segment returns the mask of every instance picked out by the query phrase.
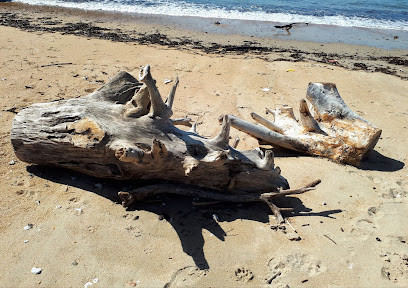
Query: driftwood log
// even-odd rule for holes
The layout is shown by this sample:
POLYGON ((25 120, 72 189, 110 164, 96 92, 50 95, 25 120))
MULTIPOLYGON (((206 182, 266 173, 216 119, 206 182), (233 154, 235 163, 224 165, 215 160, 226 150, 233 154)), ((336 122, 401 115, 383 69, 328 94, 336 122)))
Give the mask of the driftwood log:
POLYGON ((277 108, 273 111, 266 108, 267 112, 274 116, 273 122, 255 113, 251 113, 251 117, 262 125, 256 125, 233 116, 229 116, 232 126, 272 145, 311 155, 325 157, 340 163, 356 165, 374 148, 381 134, 382 130, 376 127, 358 115, 348 107, 339 94, 335 84, 329 83, 310 83, 307 92, 306 98, 310 101, 309 106, 305 99, 300 100, 300 122, 295 118, 292 107, 277 108))
POLYGON ((177 128, 174 124, 187 124, 185 119, 172 120, 172 107, 178 80, 176 80, 165 103, 160 95, 148 65, 141 69, 139 81, 126 72, 120 72, 110 82, 86 97, 32 105, 17 114, 12 124, 11 139, 16 155, 20 160, 30 163, 63 167, 101 178, 126 179, 156 179, 157 184, 139 188, 129 192, 119 192, 124 207, 153 194, 165 192, 194 195, 221 201, 245 202, 250 201, 262 201, 268 204, 281 223, 283 220, 280 211, 271 201, 272 197, 303 193, 312 189, 317 182, 297 190, 290 190, 287 180, 281 176, 279 167, 275 167, 272 151, 255 150, 241 151, 229 146, 230 116, 224 116, 220 132, 214 139, 208 139, 199 135, 195 130, 195 124, 189 132, 177 128))

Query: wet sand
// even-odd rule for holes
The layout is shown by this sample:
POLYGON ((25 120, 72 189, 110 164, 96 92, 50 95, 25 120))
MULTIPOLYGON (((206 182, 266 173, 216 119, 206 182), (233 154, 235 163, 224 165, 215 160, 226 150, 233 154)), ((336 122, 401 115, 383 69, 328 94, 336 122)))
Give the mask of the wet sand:
POLYGON ((408 51, 403 49, 382 49, 374 47, 337 43, 335 39, 344 38, 351 39, 361 37, 360 42, 387 47, 387 43, 394 43, 396 47, 408 47, 408 33, 392 31, 388 32, 354 28, 341 28, 319 25, 302 26, 291 29, 292 36, 287 37, 287 32, 279 31, 270 33, 260 24, 256 26, 242 22, 230 20, 201 19, 191 18, 149 16, 141 14, 135 15, 50 7, 34 6, 12 3, 3 3, 0 7, 0 24, 32 31, 57 32, 65 34, 81 35, 87 37, 105 39, 121 42, 133 42, 146 45, 152 44, 200 53, 225 55, 232 54, 245 54, 249 57, 257 57, 269 62, 276 61, 311 61, 328 64, 349 69, 383 73, 395 75, 404 79, 408 79, 408 51), (315 39, 319 42, 301 41, 295 41, 296 38, 305 39, 315 39), (246 26, 240 30, 236 25, 246 26), (249 36, 253 32, 256 36, 249 36), (242 33, 236 34, 239 29, 242 33))
MULTIPOLYGON (((88 13, 82 14, 45 8, 21 11, 17 6, 0 4, 1 17, 0 68, 0 250, 1 256, 0 287, 82 287, 89 282, 96 287, 406 287, 408 283, 407 247, 408 183, 407 158, 408 112, 406 71, 406 51, 346 45, 277 41, 269 38, 270 44, 242 36, 229 37, 177 30, 169 27, 122 21, 114 22, 88 13), (336 164, 326 159, 276 152, 275 164, 281 167, 282 174, 294 189, 319 178, 323 181, 315 191, 281 200, 278 204, 284 207, 295 207, 294 213, 285 215, 292 226, 286 224, 284 229, 272 229, 277 222, 263 204, 227 204, 196 208, 193 198, 162 195, 124 210, 116 193, 132 187, 131 183, 107 181, 53 168, 31 166, 16 159, 10 141, 11 124, 16 112, 31 104, 84 96, 92 92, 123 69, 137 77, 139 67, 148 63, 152 66, 153 75, 162 94, 167 94, 171 84, 164 84, 165 79, 181 78, 174 105, 174 117, 190 117, 198 123, 198 132, 208 138, 216 135, 220 127, 217 119, 220 114, 233 114, 250 121, 250 112, 264 113, 265 107, 273 108, 280 105, 289 105, 295 108, 295 114, 309 82, 335 82, 343 99, 357 113, 384 131, 374 151, 358 167, 336 164), (293 226, 301 241, 290 241, 293 226), (41 274, 32 274, 32 267, 42 268, 41 274)), ((252 149, 259 145, 253 138, 232 129, 230 135, 242 137, 238 149, 252 149)))

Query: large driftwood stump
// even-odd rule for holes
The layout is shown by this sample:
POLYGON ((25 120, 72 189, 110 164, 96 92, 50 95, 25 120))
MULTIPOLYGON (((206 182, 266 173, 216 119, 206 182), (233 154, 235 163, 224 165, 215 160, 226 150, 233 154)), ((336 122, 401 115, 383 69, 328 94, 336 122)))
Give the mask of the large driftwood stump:
POLYGON ((281 176, 279 167, 275 167, 273 152, 260 150, 240 151, 229 145, 230 118, 225 115, 219 134, 211 140, 197 134, 194 125, 188 133, 173 126, 181 121, 172 120, 172 107, 178 80, 172 88, 165 103, 162 98, 150 73, 150 66, 141 69, 139 77, 140 82, 126 72, 121 72, 108 83, 93 93, 85 97, 33 105, 19 112, 13 121, 11 139, 17 157, 24 162, 63 167, 101 178, 128 179, 158 179, 157 184, 132 191, 119 193, 125 206, 152 194, 165 192, 195 195, 222 201, 265 201, 282 221, 279 211, 269 200, 276 196, 302 193, 312 189, 315 183, 299 190, 283 190, 289 188, 288 182, 281 176))
POLYGON ((232 122, 232 126, 270 144, 306 154, 325 157, 340 163, 357 164, 374 148, 381 134, 382 130, 376 127, 355 113, 348 107, 340 96, 335 85, 331 83, 310 83, 307 92, 307 98, 310 102, 309 106, 304 98, 300 103, 300 122, 295 118, 292 107, 277 108, 273 111, 267 109, 267 113, 273 114, 274 121, 269 120, 255 113, 251 113, 252 119, 263 125, 256 125, 233 116, 229 116, 232 122))

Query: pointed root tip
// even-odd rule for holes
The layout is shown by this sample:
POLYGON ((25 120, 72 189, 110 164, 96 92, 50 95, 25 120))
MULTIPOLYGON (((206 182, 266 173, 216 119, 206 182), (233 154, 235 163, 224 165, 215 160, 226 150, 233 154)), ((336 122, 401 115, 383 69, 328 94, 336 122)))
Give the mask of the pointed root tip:
POLYGON ((317 185, 321 183, 321 179, 318 179, 314 181, 305 186, 307 188, 313 188, 317 186, 317 185))
POLYGON ((146 66, 142 66, 139 73, 139 82, 140 80, 142 83, 145 78, 150 72, 150 66, 148 63, 146 66))
POLYGON ((276 111, 274 111, 268 108, 265 108, 265 113, 268 114, 273 114, 271 115, 275 116, 276 111))
POLYGON ((229 146, 230 133, 231 121, 229 115, 224 115, 223 117, 221 129, 217 136, 210 140, 213 144, 223 149, 227 149, 229 146))
POLYGON ((224 119, 225 114, 224 116, 223 114, 219 116, 218 119, 219 123, 222 123, 224 119))
POLYGON ((194 122, 188 132, 189 132, 197 134, 197 122, 195 122, 195 124, 194 122))
POLYGON ((232 145, 232 148, 236 149, 240 141, 240 137, 238 136, 236 136, 232 145))

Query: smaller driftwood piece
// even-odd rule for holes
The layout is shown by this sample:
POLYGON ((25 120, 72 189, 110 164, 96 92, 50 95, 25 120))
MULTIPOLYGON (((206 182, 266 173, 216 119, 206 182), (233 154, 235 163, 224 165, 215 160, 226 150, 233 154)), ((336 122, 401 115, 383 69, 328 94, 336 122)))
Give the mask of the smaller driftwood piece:
POLYGON ((281 210, 273 204, 272 199, 276 197, 302 193, 314 189, 318 181, 297 190, 290 190, 287 180, 281 175, 280 168, 274 166, 274 157, 272 151, 259 149, 242 151, 229 146, 231 119, 224 115, 220 133, 210 140, 196 133, 195 124, 188 132, 180 129, 174 125, 188 125, 188 119, 171 119, 173 102, 178 82, 178 78, 170 90, 167 100, 163 100, 147 65, 140 70, 139 81, 126 72, 121 72, 109 82, 93 93, 84 97, 48 103, 35 104, 19 112, 13 121, 11 139, 16 155, 20 160, 30 163, 55 166, 71 169, 96 177, 123 180, 133 179, 154 181, 158 184, 141 187, 132 191, 118 193, 125 207, 133 202, 158 193, 176 193, 221 201, 238 202, 259 201, 267 203, 279 221, 283 221, 281 210))
POLYGON ((233 116, 229 116, 231 120, 232 126, 272 145, 288 149, 305 154, 329 158, 335 162, 355 165, 365 158, 377 143, 382 131, 358 115, 348 107, 339 94, 335 84, 329 83, 309 83, 306 98, 310 101, 309 105, 304 98, 300 102, 300 122, 295 117, 292 107, 285 107, 277 108, 273 111, 267 108, 266 113, 274 115, 274 121, 269 120, 255 113, 251 113, 251 117, 261 125, 256 125, 233 116))

